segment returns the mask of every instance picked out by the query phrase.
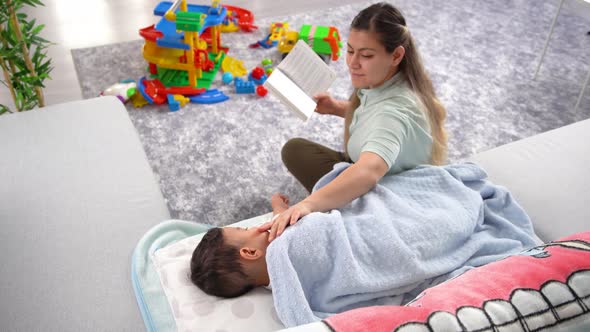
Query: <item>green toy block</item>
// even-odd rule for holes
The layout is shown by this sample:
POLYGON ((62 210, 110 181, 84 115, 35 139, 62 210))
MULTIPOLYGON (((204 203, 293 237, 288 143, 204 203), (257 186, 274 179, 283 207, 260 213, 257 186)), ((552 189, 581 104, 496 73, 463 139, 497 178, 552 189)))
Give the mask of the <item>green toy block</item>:
POLYGON ((316 26, 315 33, 313 37, 313 41, 314 45, 313 49, 318 53, 323 54, 331 54, 332 51, 329 44, 323 39, 327 37, 328 37, 329 27, 323 26, 316 26))
MULTIPOLYGON (((225 56, 225 53, 224 53, 217 64, 216 63, 214 67, 211 71, 207 72, 204 71, 202 74, 202 78, 200 80, 199 78, 198 87, 204 87, 208 89, 213 82, 220 68, 222 62, 225 56)), ((210 53, 209 55, 209 59, 213 61, 214 61, 215 57, 216 56, 210 53)))
POLYGON ((299 39, 308 40, 309 40, 309 36, 311 31, 311 25, 304 24, 301 28, 299 34, 299 39))
POLYGON ((204 22, 204 14, 200 13, 188 12, 176 12, 176 29, 179 30, 186 31, 199 32, 201 29, 204 22))
MULTIPOLYGON (((166 69, 158 67, 158 75, 151 75, 152 78, 158 78, 166 87, 177 86, 189 86, 188 73, 182 70, 166 69)), ((214 80, 216 75, 225 56, 225 53, 219 61, 210 72, 202 71, 202 77, 197 80, 197 88, 204 88, 209 89, 209 88, 214 80)), ((212 62, 215 58, 215 55, 209 53, 209 57, 212 62)))
POLYGON ((312 36, 310 36, 312 29, 312 25, 308 25, 306 24, 301 27, 299 34, 299 39, 303 40, 309 43, 311 38, 313 44, 310 45, 315 52, 321 54, 331 54, 332 51, 329 44, 323 39, 328 36, 329 27, 323 26, 316 26, 312 36))

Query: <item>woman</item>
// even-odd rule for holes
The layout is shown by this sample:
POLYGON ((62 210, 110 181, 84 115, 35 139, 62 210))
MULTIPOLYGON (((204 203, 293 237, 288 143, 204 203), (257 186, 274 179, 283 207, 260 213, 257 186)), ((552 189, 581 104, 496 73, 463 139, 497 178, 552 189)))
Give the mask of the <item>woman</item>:
POLYGON ((330 171, 335 163, 346 161, 355 163, 331 182, 277 216, 274 220, 259 227, 261 232, 270 230, 269 241, 281 235, 288 224, 293 225, 302 217, 312 212, 322 212, 341 207, 369 191, 385 174, 394 174, 414 167, 420 164, 442 164, 446 157, 446 134, 443 127, 446 112, 436 96, 432 84, 423 66, 414 41, 399 10, 387 3, 377 3, 364 9, 353 19, 348 40, 346 60, 354 91, 348 101, 339 101, 326 94, 317 95, 317 113, 336 115, 345 118, 344 143, 346 152, 342 153, 300 138, 293 139, 286 143, 282 151, 283 160, 287 168, 310 192, 317 180, 330 171))

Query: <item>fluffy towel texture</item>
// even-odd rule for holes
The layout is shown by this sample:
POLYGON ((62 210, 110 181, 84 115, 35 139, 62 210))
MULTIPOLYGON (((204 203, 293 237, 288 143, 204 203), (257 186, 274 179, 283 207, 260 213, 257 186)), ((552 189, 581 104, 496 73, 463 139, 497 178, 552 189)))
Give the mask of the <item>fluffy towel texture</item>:
MULTIPOLYGON (((422 290, 459 274, 470 268, 488 263, 536 244, 532 225, 527 215, 506 190, 486 181, 487 174, 475 164, 463 164, 443 167, 425 166, 393 176, 386 176, 370 192, 343 208, 326 213, 312 213, 301 220, 270 245, 266 256, 275 306, 279 317, 286 326, 294 326, 319 320, 332 314, 370 305, 400 305, 422 290)), ((350 165, 341 162, 316 184, 315 191, 328 183, 350 165)))

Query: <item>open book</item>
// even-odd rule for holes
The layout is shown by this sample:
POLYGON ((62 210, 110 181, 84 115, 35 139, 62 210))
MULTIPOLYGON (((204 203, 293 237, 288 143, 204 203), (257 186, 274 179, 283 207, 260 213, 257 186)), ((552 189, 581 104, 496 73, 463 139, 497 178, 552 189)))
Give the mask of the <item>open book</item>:
POLYGON ((264 85, 272 94, 281 100, 292 111, 303 120, 307 120, 314 112, 316 106, 316 102, 312 97, 316 94, 326 91, 331 85, 336 77, 335 73, 304 41, 299 40, 291 51, 279 65, 275 68, 270 76, 266 81, 264 85))

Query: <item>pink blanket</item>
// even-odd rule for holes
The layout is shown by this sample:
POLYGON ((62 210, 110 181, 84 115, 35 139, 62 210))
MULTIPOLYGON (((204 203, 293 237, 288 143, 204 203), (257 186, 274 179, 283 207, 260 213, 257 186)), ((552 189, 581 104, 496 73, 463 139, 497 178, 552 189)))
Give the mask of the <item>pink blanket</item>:
POLYGON ((383 306, 362 308, 332 316, 324 320, 334 331, 463 331, 504 330, 513 331, 558 330, 590 330, 590 232, 584 232, 533 248, 521 253, 469 271, 453 279, 424 291, 414 300, 403 307, 397 306, 383 306))

